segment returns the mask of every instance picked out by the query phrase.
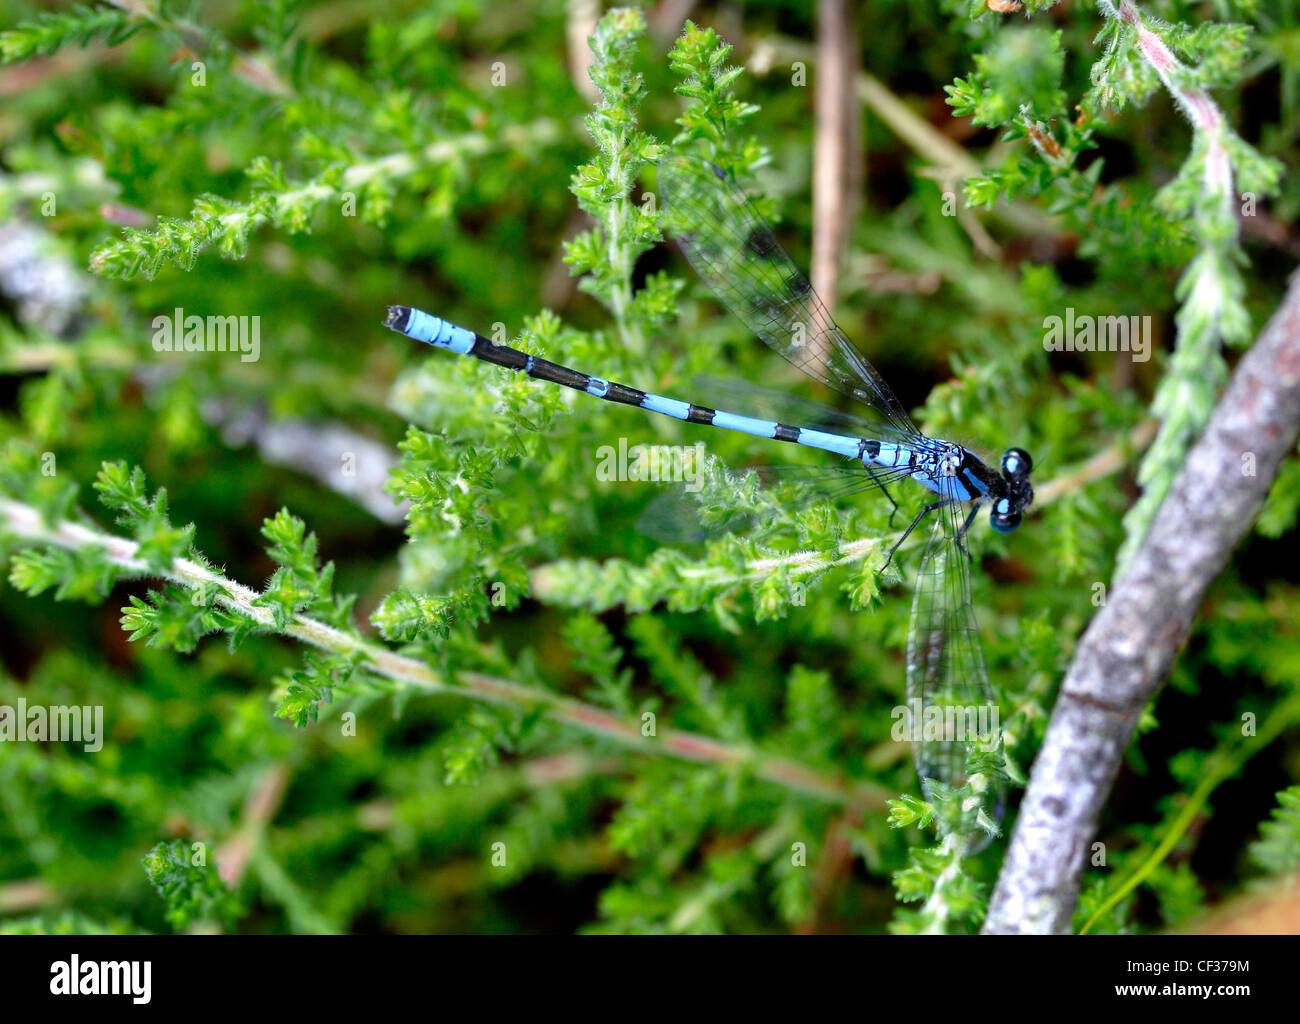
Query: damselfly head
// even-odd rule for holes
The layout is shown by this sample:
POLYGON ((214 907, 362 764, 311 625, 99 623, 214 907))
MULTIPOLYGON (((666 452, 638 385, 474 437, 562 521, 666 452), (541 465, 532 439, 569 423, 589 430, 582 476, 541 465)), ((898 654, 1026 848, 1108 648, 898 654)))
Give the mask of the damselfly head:
POLYGON ((1000 466, 1006 492, 994 499, 990 515, 991 523, 995 531, 1005 534, 1014 531, 1021 522, 1023 510, 1033 501, 1033 490, 1029 479, 1033 466, 1032 459, 1027 452, 1019 448, 1009 448, 1003 453, 1000 466))

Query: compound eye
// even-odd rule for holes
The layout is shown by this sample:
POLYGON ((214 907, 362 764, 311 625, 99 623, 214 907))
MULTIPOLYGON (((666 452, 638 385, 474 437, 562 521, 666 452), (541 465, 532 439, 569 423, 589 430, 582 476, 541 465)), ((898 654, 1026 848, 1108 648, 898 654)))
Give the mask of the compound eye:
POLYGON ((1015 530, 1021 523, 1022 515, 1019 511, 1012 511, 1009 500, 1003 499, 995 503, 990 515, 991 524, 994 530, 1000 533, 1009 533, 1015 530))
POLYGON ((1008 449, 1003 453, 1001 461, 1001 468, 1003 475, 1008 477, 1025 476, 1031 472, 1033 467, 1033 460, 1026 451, 1020 448, 1013 447, 1008 449))

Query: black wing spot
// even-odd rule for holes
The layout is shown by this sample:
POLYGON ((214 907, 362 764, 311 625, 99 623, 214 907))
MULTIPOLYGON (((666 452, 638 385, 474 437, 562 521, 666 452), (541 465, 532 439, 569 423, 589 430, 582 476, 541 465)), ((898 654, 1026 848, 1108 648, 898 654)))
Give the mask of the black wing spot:
POLYGON ((779 248, 776 238, 768 227, 761 225, 753 229, 746 240, 746 246, 749 251, 762 258, 770 258, 778 252, 779 248))
POLYGON ((800 299, 808 295, 811 291, 811 284, 808 278, 802 273, 792 277, 786 281, 788 294, 791 299, 800 299))

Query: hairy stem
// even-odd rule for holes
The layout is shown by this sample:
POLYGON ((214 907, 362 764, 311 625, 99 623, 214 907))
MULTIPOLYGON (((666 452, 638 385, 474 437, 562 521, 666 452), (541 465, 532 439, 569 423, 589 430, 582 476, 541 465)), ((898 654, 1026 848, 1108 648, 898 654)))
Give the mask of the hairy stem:
MULTIPOLYGON (((643 736, 641 724, 591 704, 475 671, 458 672, 453 682, 423 662, 299 613, 280 632, 313 646, 341 654, 361 654, 363 668, 404 688, 451 695, 528 710, 542 709, 546 717, 642 753, 671 756, 699 763, 744 767, 762 780, 830 802, 879 809, 884 807, 887 794, 878 788, 837 776, 826 775, 796 761, 769 755, 748 745, 726 743, 701 734, 659 727, 655 735, 643 736)), ((72 550, 96 549, 128 576, 152 575, 135 542, 64 520, 46 525, 37 509, 20 502, 0 498, 0 521, 24 541, 72 550)), ((271 631, 275 629, 272 611, 254 604, 260 594, 190 559, 174 559, 162 577, 191 589, 215 586, 220 590, 219 602, 227 608, 271 631)))
POLYGON ((1205 592, 1260 511, 1283 457, 1292 450, 1300 433, 1300 277, 1296 275, 1284 301, 1240 365, 1199 441, 1193 446, 1139 548, 1084 635, 1066 677, 1035 765, 984 928, 991 933, 1062 933, 1069 929, 1087 846, 1142 710, 1158 691, 1188 635, 1205 592))
POLYGON ((1157 510, 1191 440, 1207 420, 1214 389, 1223 379, 1224 369, 1218 354, 1220 342, 1231 332, 1224 326, 1240 302, 1241 282, 1233 260, 1239 255, 1237 222, 1232 205, 1234 182, 1233 166, 1228 147, 1231 132, 1219 108, 1205 90, 1186 87, 1187 71, 1158 33, 1147 27, 1132 0, 1100 0, 1100 9, 1109 17, 1121 21, 1135 32, 1137 49, 1190 121, 1194 132, 1193 151, 1202 161, 1200 198, 1195 201, 1190 229, 1197 238, 1199 251, 1182 278, 1186 294, 1178 318, 1178 345, 1168 374, 1158 389, 1153 408, 1163 425, 1138 474, 1145 493, 1124 518, 1128 537, 1116 560, 1120 570, 1129 562, 1157 510))

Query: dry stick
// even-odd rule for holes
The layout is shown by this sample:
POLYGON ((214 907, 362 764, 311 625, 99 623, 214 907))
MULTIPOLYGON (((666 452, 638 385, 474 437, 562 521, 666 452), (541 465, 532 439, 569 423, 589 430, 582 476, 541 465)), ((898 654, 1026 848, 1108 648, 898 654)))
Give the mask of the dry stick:
POLYGON ((661 44, 671 44, 682 31, 685 20, 693 15, 698 0, 662 0, 653 9, 647 12, 647 18, 651 34, 661 44))
POLYGON ((255 781, 244 803, 240 825, 216 852, 215 858, 219 866, 220 878, 233 888, 237 887, 256 849, 262 843, 267 827, 281 806, 290 778, 290 769, 284 762, 274 762, 263 769, 255 781))
POLYGON ((1154 438, 1160 424, 1155 420, 1146 420, 1134 427, 1127 438, 1093 456, 1078 469, 1053 479, 1034 489, 1034 508, 1038 509, 1064 495, 1080 489, 1087 484, 1119 470, 1128 464, 1133 454, 1146 448, 1154 438))
POLYGON ((816 111, 813 168, 813 248, 810 271, 813 289, 833 307, 839 290, 838 283, 854 207, 849 167, 858 163, 857 128, 860 116, 853 93, 855 28, 844 0, 819 0, 817 23, 818 66, 814 94, 816 111))
MULTIPOLYGON (((963 148, 910 108, 904 101, 871 75, 859 72, 855 81, 858 98, 902 141, 933 166, 931 174, 943 183, 983 174, 981 164, 963 148)), ((800 41, 780 36, 770 36, 756 41, 746 63, 751 72, 760 76, 770 73, 776 63, 791 60, 816 61, 817 55, 813 48, 800 41)), ((1053 235, 1059 232, 1058 218, 1020 200, 996 204, 987 214, 1024 234, 1035 236, 1053 235)), ((992 242, 980 228, 981 236, 972 239, 983 252, 992 242)), ((970 208, 963 207, 962 213, 971 213, 970 208)))
POLYGON ((13 914, 40 909, 52 905, 58 898, 55 889, 39 877, 8 882, 0 886, 0 914, 13 914))
POLYGON ((1287 295, 1251 350, 1244 356, 1201 437, 1191 449, 1139 550, 1085 633, 1062 686, 1043 745, 1036 762, 984 928, 987 933, 1063 933, 1069 930, 1088 842, 1141 712, 1158 690, 1187 637, 1206 590, 1259 513, 1283 457, 1295 446, 1300 429, 1300 272, 1292 278, 1287 295))
POLYGON ((566 49, 570 80, 581 97, 591 106, 600 101, 600 94, 590 75, 593 56, 589 41, 594 34, 602 12, 600 0, 568 0, 566 7, 565 27, 566 49))

